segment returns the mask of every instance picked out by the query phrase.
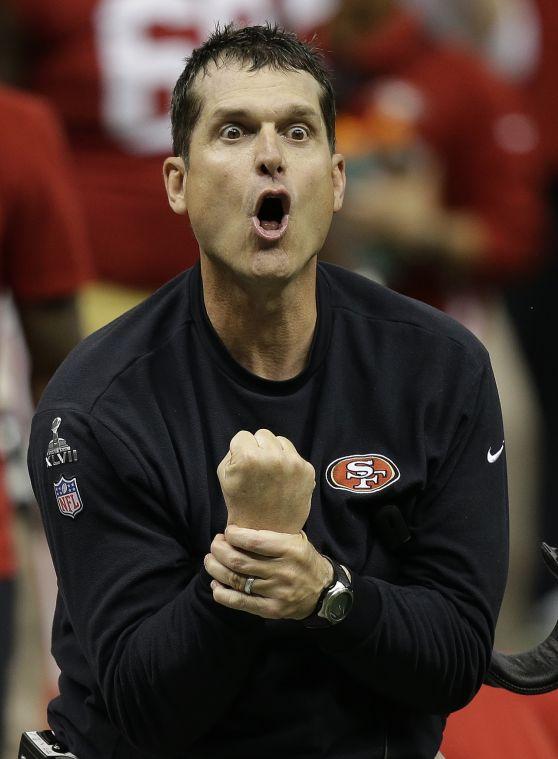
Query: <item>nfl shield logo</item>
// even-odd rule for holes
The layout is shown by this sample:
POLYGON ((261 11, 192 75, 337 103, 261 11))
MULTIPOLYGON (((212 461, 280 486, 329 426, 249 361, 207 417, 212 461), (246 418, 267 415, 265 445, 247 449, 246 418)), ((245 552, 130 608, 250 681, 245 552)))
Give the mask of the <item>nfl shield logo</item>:
POLYGON ((83 510, 83 503, 81 499, 77 485, 77 478, 68 480, 62 476, 54 485, 55 494, 59 510, 62 515, 68 516, 73 519, 77 514, 83 510))

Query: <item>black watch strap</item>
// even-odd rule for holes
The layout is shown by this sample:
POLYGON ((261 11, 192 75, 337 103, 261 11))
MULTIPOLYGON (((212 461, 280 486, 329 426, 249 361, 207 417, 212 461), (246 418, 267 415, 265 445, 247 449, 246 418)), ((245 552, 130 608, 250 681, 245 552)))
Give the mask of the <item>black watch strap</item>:
POLYGON ((351 583, 350 576, 343 566, 329 556, 322 554, 323 557, 329 561, 333 569, 333 579, 332 583, 323 589, 319 597, 315 608, 312 614, 302 620, 304 626, 309 628, 324 627, 328 627, 332 624, 323 617, 319 616, 319 613, 322 608, 325 599, 328 593, 339 583, 347 588, 351 588, 351 583))

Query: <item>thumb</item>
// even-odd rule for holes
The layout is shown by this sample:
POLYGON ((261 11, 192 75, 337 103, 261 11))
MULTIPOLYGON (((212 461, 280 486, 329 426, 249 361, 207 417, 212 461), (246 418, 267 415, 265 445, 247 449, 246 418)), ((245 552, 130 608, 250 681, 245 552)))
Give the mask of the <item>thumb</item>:
POLYGON ((222 481, 226 478, 227 474, 227 470, 230 466, 232 461, 233 452, 229 450, 225 455, 219 464, 217 470, 217 474, 220 481, 222 481))

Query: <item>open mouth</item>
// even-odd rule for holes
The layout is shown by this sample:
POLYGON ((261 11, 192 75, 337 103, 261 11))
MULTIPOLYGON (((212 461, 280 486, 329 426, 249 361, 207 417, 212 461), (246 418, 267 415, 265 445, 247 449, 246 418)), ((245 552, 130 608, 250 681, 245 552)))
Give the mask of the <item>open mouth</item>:
POLYGON ((290 199, 286 192, 278 191, 280 192, 266 192, 260 197, 256 213, 252 218, 254 227, 258 236, 267 240, 277 240, 281 238, 287 229, 289 219, 290 199))

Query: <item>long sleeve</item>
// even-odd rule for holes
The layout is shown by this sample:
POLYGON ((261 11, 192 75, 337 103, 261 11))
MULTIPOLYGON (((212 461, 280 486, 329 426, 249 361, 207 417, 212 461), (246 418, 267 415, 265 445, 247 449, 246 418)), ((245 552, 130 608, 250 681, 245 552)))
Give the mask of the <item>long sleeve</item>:
POLYGON ((503 429, 497 393, 490 366, 486 365, 472 382, 446 455, 440 456, 439 465, 432 464, 430 481, 417 501, 410 520, 411 540, 403 553, 397 582, 391 583, 372 577, 354 575, 355 604, 347 619, 332 628, 308 632, 325 653, 336 658, 340 664, 374 693, 416 710, 433 713, 446 713, 460 708, 471 699, 480 687, 490 659, 495 626, 507 575, 508 539, 507 494, 503 429))
POLYGON ((94 416, 71 410, 58 408, 38 414, 34 421, 29 452, 29 465, 34 490, 40 507, 58 579, 61 598, 76 637, 105 702, 111 720, 131 744, 155 755, 179 755, 209 730, 231 704, 255 663, 263 620, 215 604, 201 557, 190 556, 187 539, 169 505, 154 497, 147 474, 131 447, 94 416), (60 436, 49 456, 47 452, 54 418, 61 417, 60 436))

